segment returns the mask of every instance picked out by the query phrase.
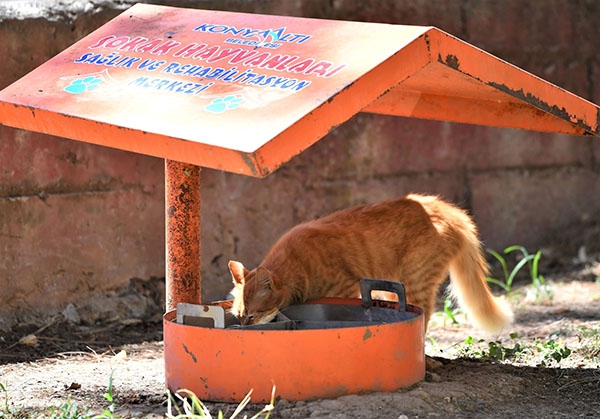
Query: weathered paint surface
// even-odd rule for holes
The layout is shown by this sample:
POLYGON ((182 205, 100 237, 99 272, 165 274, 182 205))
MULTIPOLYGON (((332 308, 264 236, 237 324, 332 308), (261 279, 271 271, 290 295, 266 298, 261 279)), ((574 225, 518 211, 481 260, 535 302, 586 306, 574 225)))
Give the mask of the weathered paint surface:
POLYGON ((166 310, 173 310, 179 302, 191 303, 200 303, 201 297, 201 280, 200 235, 201 231, 200 220, 200 170, 198 166, 166 160, 165 165, 165 183, 166 241, 166 310))
POLYGON ((598 107, 433 27, 391 25, 192 10, 142 4, 137 4, 0 93, 1 123, 201 166, 254 176, 266 176, 360 111, 575 134, 598 134, 598 107), (464 102, 476 103, 463 112, 464 102), (531 118, 541 112, 542 118, 531 118), (194 118, 188 116, 193 108, 194 118))
POLYGON ((318 140, 334 126, 348 119, 379 94, 388 80, 381 80, 358 92, 360 99, 342 102, 348 96, 343 89, 390 57, 397 50, 427 29, 421 26, 377 25, 359 22, 344 22, 263 15, 192 10, 142 4, 137 4, 0 93, 0 107, 4 110, 1 123, 178 161, 255 176, 264 176, 318 140), (255 152, 283 132, 286 145, 259 154, 255 152), (337 104, 320 109, 329 98, 338 95, 337 104), (368 48, 375 41, 379 48, 368 48), (125 135, 114 135, 122 128, 125 135), (297 121, 303 122, 289 132, 297 121), (332 50, 329 45, 344 46, 332 50), (191 109, 195 118, 188 117, 191 109))
MULTIPOLYGON (((413 319, 369 326, 308 330, 263 330, 221 329, 181 325, 173 322, 175 311, 164 315, 165 369, 167 386, 172 391, 184 388, 192 391, 202 400, 238 402, 253 388, 252 402, 270 402, 272 387, 276 385, 276 396, 286 400, 305 400, 337 397, 349 394, 376 391, 394 391, 411 385, 423 379, 425 370, 423 310, 409 305, 407 309, 419 315, 413 319)), ((360 299, 321 299, 320 303, 361 305, 360 299)), ((228 303, 219 303, 226 307, 228 303)))
MULTIPOLYGON (((587 101, 487 53, 434 28, 423 35, 422 47, 427 53, 427 62, 396 87, 365 108, 365 111, 393 115, 452 121, 491 126, 498 126, 543 131, 598 136, 600 132, 598 115, 600 107, 587 101)), ((405 47, 400 53, 405 53, 403 62, 407 62, 414 53, 408 54, 409 48, 405 47)))

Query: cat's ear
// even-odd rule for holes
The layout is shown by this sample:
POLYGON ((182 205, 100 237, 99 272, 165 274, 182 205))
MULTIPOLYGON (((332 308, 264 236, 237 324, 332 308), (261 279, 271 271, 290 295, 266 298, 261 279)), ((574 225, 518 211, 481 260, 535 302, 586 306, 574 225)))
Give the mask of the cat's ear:
POLYGON ((245 282, 245 278, 248 272, 248 270, 244 267, 242 263, 235 261, 229 261, 228 266, 231 273, 234 284, 238 284, 243 285, 245 282))
POLYGON ((279 287, 279 282, 278 277, 267 269, 261 266, 259 266, 256 271, 256 282, 257 286, 259 286, 273 290, 277 290, 279 287))

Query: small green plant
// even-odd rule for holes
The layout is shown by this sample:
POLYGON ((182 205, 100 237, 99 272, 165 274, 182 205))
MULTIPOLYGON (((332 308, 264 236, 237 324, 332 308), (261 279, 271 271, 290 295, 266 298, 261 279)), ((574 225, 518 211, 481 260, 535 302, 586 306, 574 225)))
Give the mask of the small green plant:
MULTIPOLYGON (((213 419, 208 409, 198 398, 192 391, 183 389, 176 392, 174 396, 181 401, 182 409, 179 408, 171 393, 169 393, 168 404, 168 409, 166 417, 170 419, 182 419, 186 418, 201 419, 213 419), (176 416, 172 412, 172 405, 175 404, 176 416)), ((257 419, 264 414, 266 419, 270 418, 270 412, 274 409, 275 385, 272 390, 270 403, 266 405, 263 409, 249 419, 257 419)), ((234 419, 241 413, 251 400, 252 389, 250 390, 243 400, 239 404, 234 412, 229 419, 234 419)), ((217 418, 222 419, 224 418, 222 411, 219 411, 217 418)))
MULTIPOLYGON (((516 342, 512 348, 503 346, 501 342, 497 341, 488 343, 489 351, 489 357, 493 359, 501 360, 502 361, 520 356, 526 349, 526 346, 521 342, 516 342)), ((518 335, 514 332, 509 335, 512 340, 517 339, 518 335)))
MULTIPOLYGON (((495 341, 489 341, 486 346, 484 339, 475 340, 472 336, 468 336, 464 343, 463 356, 470 358, 480 358, 490 360, 495 360, 504 361, 518 356, 527 349, 521 342, 516 342, 512 348, 504 346, 499 340, 495 341)), ((518 337, 516 333, 511 333, 510 338, 514 340, 518 337)))
MULTIPOLYGON (((542 297, 542 293, 545 293, 546 297, 551 300, 553 299, 553 294, 550 285, 546 283, 545 278, 539 274, 538 268, 540 259, 542 254, 540 249, 534 256, 533 259, 529 262, 530 270, 530 276, 532 281, 532 285, 535 293, 535 301, 539 301, 542 297)), ((526 251, 523 249, 524 253, 526 251)))
POLYGON ((93 416, 89 409, 80 409, 77 404, 68 397, 66 402, 62 403, 58 408, 52 408, 51 411, 50 419, 89 419, 93 416))
POLYGON ((446 297, 444 301, 444 313, 447 319, 448 318, 451 322, 451 324, 459 324, 458 320, 456 319, 456 315, 460 310, 459 308, 455 308, 453 303, 450 297, 446 297))
POLYGON ((9 401, 8 387, 8 383, 4 384, 0 383, 0 389, 4 395, 4 405, 0 413, 0 419, 5 419, 3 418, 10 419, 27 418, 30 416, 26 410, 21 407, 11 407, 9 401))
POLYGON ((468 336, 463 343, 459 348, 459 352, 458 353, 459 357, 468 358, 485 358, 485 354, 480 347, 485 340, 483 339, 476 339, 471 336, 468 336))
POLYGON ((114 411, 115 407, 113 391, 113 376, 115 371, 114 367, 111 371, 109 382, 108 391, 104 394, 104 398, 109 402, 108 408, 104 409, 102 414, 93 419, 110 419, 114 418, 114 411))
POLYGON ((546 342, 542 342, 538 340, 535 340, 534 345, 535 349, 543 356, 543 358, 539 365, 544 367, 551 366, 554 362, 558 364, 564 359, 568 358, 572 352, 566 345, 561 346, 560 344, 552 339, 551 339, 546 342))
MULTIPOLYGON (((477 358, 487 360, 505 361, 510 360, 518 361, 533 356, 537 358, 541 358, 539 365, 545 367, 560 363, 564 359, 568 358, 571 354, 571 350, 565 345, 563 345, 551 339, 545 342, 540 341, 536 339, 532 344, 525 344, 521 341, 515 342, 512 346, 507 346, 498 340, 486 342, 483 338, 478 340, 469 335, 459 350, 459 355, 468 358, 477 358)), ((509 335, 511 340, 515 340, 519 337, 515 332, 509 335)))
POLYGON ((4 394, 5 403, 4 404, 4 408, 2 412, 0 412, 0 417, 2 417, 9 412, 9 407, 8 396, 7 385, 0 383, 0 388, 4 394))
POLYGON ((109 386, 107 391, 104 395, 104 398, 111 404, 99 415, 94 415, 90 408, 80 408, 77 403, 72 401, 69 396, 66 401, 56 408, 52 407, 51 412, 50 419, 110 419, 114 418, 114 412, 115 406, 113 392, 113 375, 116 369, 112 369, 109 380, 109 386))
POLYGON ((509 271, 508 265, 505 257, 499 253, 487 248, 487 252, 493 256, 501 265, 504 276, 502 280, 490 277, 485 278, 488 282, 499 286, 507 293, 511 293, 513 282, 519 272, 526 266, 529 268, 529 272, 535 294, 536 301, 540 300, 542 292, 545 292, 547 297, 551 299, 553 298, 552 292, 550 287, 546 282, 543 276, 539 272, 539 263, 542 253, 540 249, 534 254, 530 254, 524 246, 515 245, 510 246, 503 250, 502 254, 507 255, 515 251, 521 252, 522 257, 513 268, 509 271))
POLYGON ((439 344, 435 338, 429 335, 425 336, 429 341, 430 342, 425 342, 425 351, 427 355, 431 357, 436 356, 443 356, 443 355, 445 351, 443 347, 439 344))

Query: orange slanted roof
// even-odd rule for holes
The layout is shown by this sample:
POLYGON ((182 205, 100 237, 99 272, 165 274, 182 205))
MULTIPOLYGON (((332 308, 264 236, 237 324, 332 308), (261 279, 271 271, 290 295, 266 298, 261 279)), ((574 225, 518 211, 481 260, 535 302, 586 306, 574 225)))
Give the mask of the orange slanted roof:
POLYGON ((599 135, 599 107, 433 27, 364 23, 185 9, 143 4, 137 4, 0 92, 0 123, 10 126, 251 176, 265 176, 320 139, 331 130, 360 111, 582 135, 599 135))

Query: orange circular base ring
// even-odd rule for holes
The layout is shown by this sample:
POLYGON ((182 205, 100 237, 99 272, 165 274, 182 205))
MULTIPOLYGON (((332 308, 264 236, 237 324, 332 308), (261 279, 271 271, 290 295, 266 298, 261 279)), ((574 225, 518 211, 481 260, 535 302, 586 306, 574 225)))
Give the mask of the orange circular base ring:
MULTIPOLYGON (((343 395, 379 391, 394 391, 411 385, 423 379, 425 374, 424 335, 424 318, 422 309, 408 304, 407 309, 419 315, 411 320, 353 327, 309 330, 248 330, 233 328, 226 329, 192 326, 175 323, 176 311, 164 314, 164 340, 166 383, 171 392, 183 389, 191 390, 201 400, 210 401, 239 402, 252 389, 252 402, 267 402, 271 401, 272 387, 276 386, 275 396, 288 400, 306 400, 338 397, 343 395)), ((320 299, 320 304, 335 300, 335 304, 360 305, 360 299, 320 299)))

